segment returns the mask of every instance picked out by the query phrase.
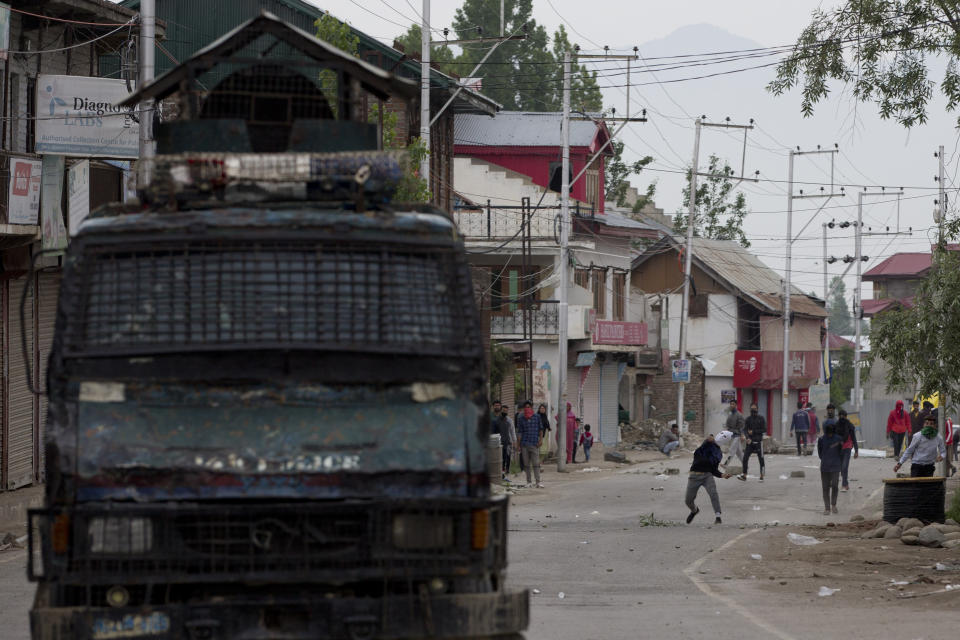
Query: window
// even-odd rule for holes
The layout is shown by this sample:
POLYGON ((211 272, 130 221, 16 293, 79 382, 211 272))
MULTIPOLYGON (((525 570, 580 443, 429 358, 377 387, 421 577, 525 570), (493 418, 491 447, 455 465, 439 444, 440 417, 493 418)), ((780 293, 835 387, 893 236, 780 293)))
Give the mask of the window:
POLYGON ((576 268, 574 278, 575 284, 589 291, 590 289, 590 272, 588 269, 576 268))
POLYGON ((693 318, 697 317, 708 318, 708 294, 701 294, 697 295, 691 295, 689 299, 689 317, 693 318))
POLYGON ((531 291, 538 282, 537 272, 539 268, 531 266, 526 277, 521 276, 523 272, 521 268, 515 268, 491 267, 491 286, 490 290, 491 312, 498 315, 509 315, 520 308, 524 292, 528 292, 531 302, 536 302, 539 298, 539 291, 531 291))
POLYGON ((593 306, 598 319, 606 317, 606 269, 593 269, 591 273, 593 296, 593 306))
POLYGON ((616 321, 622 321, 626 320, 626 274, 617 272, 613 274, 612 281, 613 304, 612 315, 612 319, 616 321))

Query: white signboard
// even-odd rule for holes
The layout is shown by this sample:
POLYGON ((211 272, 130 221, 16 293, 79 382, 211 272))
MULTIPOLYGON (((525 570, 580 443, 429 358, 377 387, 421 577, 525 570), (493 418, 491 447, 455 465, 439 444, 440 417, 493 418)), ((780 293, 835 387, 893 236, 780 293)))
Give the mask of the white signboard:
POLYGON ((90 160, 84 160, 71 166, 68 172, 68 191, 69 225, 70 236, 76 235, 80 225, 90 212, 90 195, 89 191, 90 183, 90 160))
POLYGON ((129 95, 125 80, 77 76, 55 75, 39 75, 37 86, 36 152, 88 157, 134 158, 138 156, 139 127, 128 110, 114 106, 129 95))
POLYGON ((66 248, 67 238, 61 203, 63 194, 65 161, 64 156, 48 155, 43 158, 42 165, 43 169, 41 183, 41 216, 42 249, 47 250, 62 250, 66 248))
POLYGON ((42 161, 38 159, 10 156, 9 161, 10 173, 8 197, 8 216, 7 223, 12 224, 37 225, 40 206, 41 179, 42 173, 42 161))

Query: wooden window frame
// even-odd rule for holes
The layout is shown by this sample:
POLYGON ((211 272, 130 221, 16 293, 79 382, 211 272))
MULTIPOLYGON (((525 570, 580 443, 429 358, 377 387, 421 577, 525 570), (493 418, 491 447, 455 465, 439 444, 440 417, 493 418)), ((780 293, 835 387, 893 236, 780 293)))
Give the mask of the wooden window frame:
POLYGON ((593 305, 597 318, 601 319, 605 318, 606 312, 606 269, 600 268, 591 269, 591 286, 593 293, 593 305))
POLYGON ((613 294, 612 309, 612 320, 617 321, 626 321, 626 273, 620 272, 614 272, 612 279, 612 290, 613 294))

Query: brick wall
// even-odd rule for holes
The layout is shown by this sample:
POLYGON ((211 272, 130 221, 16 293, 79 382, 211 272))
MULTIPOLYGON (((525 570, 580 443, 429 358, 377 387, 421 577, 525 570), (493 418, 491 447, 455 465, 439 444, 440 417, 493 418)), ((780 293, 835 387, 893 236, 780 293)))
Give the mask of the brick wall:
MULTIPOLYGON (((672 382, 671 372, 667 366, 665 373, 654 376, 647 376, 647 383, 652 391, 651 402, 657 408, 653 413, 654 418, 665 423, 676 419, 677 403, 677 384, 672 382)), ((690 431, 700 435, 704 435, 705 393, 705 379, 703 367, 699 361, 692 360, 691 382, 685 386, 685 397, 684 404, 687 410, 693 410, 696 414, 695 418, 689 424, 690 431)))

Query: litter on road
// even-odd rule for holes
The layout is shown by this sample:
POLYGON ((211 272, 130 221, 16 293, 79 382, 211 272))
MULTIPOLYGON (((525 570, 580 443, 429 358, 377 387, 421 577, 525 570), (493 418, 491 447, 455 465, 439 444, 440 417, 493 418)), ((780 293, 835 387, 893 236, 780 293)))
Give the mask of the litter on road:
POLYGON ((859 457, 880 458, 886 458, 888 454, 885 450, 880 450, 859 448, 859 457))
POLYGON ((561 591, 561 592, 558 593, 558 598, 560 599, 564 599, 565 597, 565 593, 561 591))
POLYGON ((780 480, 786 480, 790 478, 786 475, 786 474, 782 474, 778 476, 780 480))
POLYGON ((822 542, 816 538, 794 533, 787 533, 787 538, 791 543, 802 546, 807 546, 819 544, 822 542))
POLYGON ((839 588, 835 589, 830 588, 825 586, 821 586, 818 593, 818 596, 823 597, 833 596, 832 595, 840 590, 839 588))
POLYGON ((760 554, 751 554, 751 558, 754 560, 762 560, 762 555, 760 554))

